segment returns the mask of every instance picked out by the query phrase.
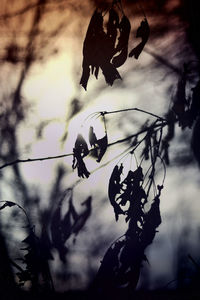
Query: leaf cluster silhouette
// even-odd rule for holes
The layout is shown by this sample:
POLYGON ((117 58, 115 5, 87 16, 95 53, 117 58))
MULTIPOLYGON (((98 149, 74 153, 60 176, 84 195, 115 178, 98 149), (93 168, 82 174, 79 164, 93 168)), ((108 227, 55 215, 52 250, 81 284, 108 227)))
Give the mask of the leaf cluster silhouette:
MULTIPOLYGON (((112 86, 116 79, 122 79, 117 69, 126 62, 128 54, 128 46, 131 29, 131 25, 129 19, 124 13, 121 2, 113 0, 111 7, 104 13, 100 9, 96 8, 92 16, 88 27, 83 45, 83 50, 82 75, 80 81, 80 83, 86 91, 90 74, 94 74, 97 80, 98 79, 99 69, 101 69, 107 84, 112 86), (104 18, 107 13, 109 14, 107 25, 104 24, 104 18), (123 17, 119 17, 121 13, 123 17), (103 30, 105 26, 107 30, 103 30)), ((141 23, 140 27, 138 28, 136 37, 140 37, 143 41, 129 53, 129 57, 134 56, 137 60, 149 38, 150 30, 146 17, 141 23)))

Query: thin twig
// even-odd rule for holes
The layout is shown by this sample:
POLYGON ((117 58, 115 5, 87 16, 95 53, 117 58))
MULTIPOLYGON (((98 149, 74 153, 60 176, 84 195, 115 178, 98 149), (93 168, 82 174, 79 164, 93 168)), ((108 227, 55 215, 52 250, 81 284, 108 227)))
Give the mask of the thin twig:
POLYGON ((144 113, 152 116, 160 120, 166 121, 166 119, 155 114, 144 110, 143 109, 135 108, 127 108, 129 109, 124 109, 112 111, 105 111, 101 113, 104 115, 109 114, 113 114, 118 113, 130 111, 136 111, 144 113))
POLYGON ((71 156, 74 154, 72 153, 67 153, 69 154, 65 154, 56 156, 43 157, 37 158, 22 159, 18 159, 14 161, 8 163, 4 163, 6 164, 0 166, 0 169, 20 163, 25 163, 30 162, 41 161, 55 159, 61 158, 69 156, 71 156))

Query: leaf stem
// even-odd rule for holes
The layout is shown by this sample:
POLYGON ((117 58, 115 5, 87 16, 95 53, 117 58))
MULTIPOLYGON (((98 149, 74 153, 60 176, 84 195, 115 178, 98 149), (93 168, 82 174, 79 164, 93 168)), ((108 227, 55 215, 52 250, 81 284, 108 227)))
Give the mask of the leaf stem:
POLYGON ((166 119, 155 114, 144 110, 143 109, 135 108, 127 108, 129 109, 124 109, 111 111, 107 111, 101 112, 102 115, 111 114, 119 113, 123 112, 132 111, 136 111, 144 113, 152 116, 160 120, 166 121, 166 119))

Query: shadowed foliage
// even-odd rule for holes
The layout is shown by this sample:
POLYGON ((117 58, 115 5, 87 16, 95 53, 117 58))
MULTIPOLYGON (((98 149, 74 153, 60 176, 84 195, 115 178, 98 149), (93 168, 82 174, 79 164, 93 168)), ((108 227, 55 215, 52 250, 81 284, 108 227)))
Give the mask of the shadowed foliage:
MULTIPOLYGON (((1 199, 0 214, 0 298, 5 299, 92 299, 105 297, 111 299, 149 299, 164 299, 171 296, 175 299, 194 299, 199 293, 199 264, 190 253, 187 257, 194 269, 186 269, 182 257, 177 263, 177 287, 181 288, 172 294, 168 291, 163 292, 136 292, 143 268, 150 261, 146 254, 155 237, 162 220, 160 207, 161 197, 166 175, 166 166, 171 167, 177 165, 190 167, 194 165, 194 160, 190 153, 181 156, 172 149, 175 141, 178 145, 177 136, 186 134, 187 139, 183 142, 190 144, 196 161, 200 166, 200 84, 199 61, 200 54, 199 35, 200 28, 199 5, 195 0, 178 2, 153 0, 149 1, 91 1, 40 0, 27 2, 23 0, 17 4, 3 3, 0 18, 2 28, 8 28, 11 38, 7 37, 0 53, 2 68, 2 74, 0 110, 0 174, 3 190, 8 186, 11 191, 7 193, 8 200, 1 199), (141 60, 143 55, 149 54, 153 60, 149 64, 153 71, 162 69, 166 76, 173 76, 173 92, 166 92, 165 112, 157 116, 156 109, 126 108, 126 98, 122 99, 122 109, 110 111, 95 112, 93 117, 103 122, 104 134, 100 138, 93 122, 88 121, 89 125, 87 137, 80 133, 75 136, 72 153, 32 159, 22 159, 23 150, 20 145, 20 129, 25 125, 32 107, 25 97, 24 88, 35 67, 41 64, 59 53, 57 38, 62 38, 67 34, 64 30, 74 22, 74 16, 81 20, 77 27, 80 32, 83 58, 81 71, 76 76, 76 84, 87 90, 89 79, 92 74, 98 79, 102 73, 107 85, 103 86, 99 79, 96 94, 107 91, 108 85, 110 89, 127 87, 127 79, 131 73, 132 66, 136 66, 133 71, 144 74, 146 69, 141 60), (114 167, 109 169, 108 192, 104 202, 112 207, 116 223, 124 222, 125 229, 122 236, 114 240, 110 247, 100 231, 95 232, 90 241, 87 232, 95 223, 90 222, 93 212, 93 202, 97 212, 96 219, 100 216, 103 210, 97 209, 98 201, 103 204, 101 196, 90 193, 88 183, 95 171, 108 165, 113 159, 107 160, 110 148, 116 144, 124 146, 123 150, 119 146, 120 158, 114 167), (72 157, 72 167, 64 160, 55 167, 52 181, 42 194, 39 187, 29 184, 19 163, 39 161, 62 158, 67 156, 72 157), (88 280, 89 290, 61 293, 56 291, 55 285, 58 281, 57 271, 63 286, 70 289, 70 282, 77 283, 70 262, 73 253, 75 258, 72 264, 80 261, 83 252, 92 271, 88 280), (152 48, 153 41, 159 47, 160 39, 178 27, 180 21, 186 39, 181 43, 169 41, 163 55, 152 48), (119 115, 125 111, 129 133, 113 141, 111 127, 112 120, 109 115, 115 115, 116 132, 124 131, 119 115), (78 238, 85 233, 87 243, 91 243, 90 255, 83 250, 78 238), (145 120, 137 123, 137 118, 131 118, 133 111, 149 117, 145 120), (102 252, 107 248, 98 269, 92 266, 94 258, 98 260, 102 252), (85 187, 79 194, 73 191, 84 181, 85 187), (80 28, 83 23, 89 24, 83 38, 80 28), (91 159, 98 167, 92 170, 90 163, 91 159), (52 267, 53 262, 57 264, 59 271, 52 267), (176 46, 185 46, 176 52, 176 46), (181 293, 187 286, 187 293, 181 293), (55 12, 57 21, 53 22, 55 12), (12 237, 16 229, 17 235, 12 237), (72 170, 78 171, 71 175, 72 170), (74 176, 76 181, 70 179, 74 176)), ((65 132, 60 134, 62 145, 68 140, 68 124, 75 117, 87 106, 94 93, 84 97, 79 92, 80 98, 72 95, 65 122, 65 132)), ((43 139, 45 129, 53 120, 36 121, 34 131, 37 141, 43 139)), ((80 264, 80 274, 87 274, 86 263, 80 264)), ((185 255, 185 249, 180 248, 181 255, 185 255)), ((147 83, 144 79, 144 94, 147 83)), ((94 180, 94 185, 99 185, 98 181, 94 180)), ((76 68, 80 70, 81 61, 76 68)), ((75 25, 70 28, 75 32, 75 25)), ((76 53, 72 59, 77 60, 76 53)))

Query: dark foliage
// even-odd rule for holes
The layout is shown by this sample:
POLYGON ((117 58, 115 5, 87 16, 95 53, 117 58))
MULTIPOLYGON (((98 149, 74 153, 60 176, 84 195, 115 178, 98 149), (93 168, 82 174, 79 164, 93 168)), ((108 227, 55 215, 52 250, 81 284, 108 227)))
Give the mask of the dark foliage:
MULTIPOLYGON (((99 68, 101 69, 104 76, 107 84, 112 86, 116 79, 122 79, 117 69, 124 64, 127 58, 128 52, 128 44, 131 25, 128 17, 124 15, 122 8, 121 9, 123 15, 121 21, 117 11, 114 7, 118 8, 117 1, 113 1, 112 6, 108 9, 109 15, 105 33, 104 26, 104 17, 102 13, 96 9, 92 16, 88 27, 83 46, 83 60, 82 67, 83 69, 81 78, 80 83, 86 91, 87 85, 89 79, 90 73, 94 73, 96 78, 98 78, 99 68), (117 38, 118 34, 120 36, 117 38)), ((144 36, 142 29, 142 33, 142 37, 144 36)))
POLYGON ((136 36, 137 38, 141 38, 142 40, 134 49, 133 48, 129 54, 129 58, 130 57, 134 56, 136 60, 139 57, 143 49, 149 38, 150 32, 150 30, 148 22, 146 18, 141 22, 140 26, 137 30, 136 36))
POLYGON ((72 167, 73 169, 77 168, 79 178, 80 177, 86 177, 88 178, 90 174, 85 165, 83 158, 88 155, 89 152, 87 144, 83 137, 79 134, 76 140, 74 149, 73 150, 73 154, 74 154, 73 158, 73 162, 72 167))
MULTIPOLYGON (((163 185, 156 185, 155 180, 158 161, 162 164, 165 174, 165 164, 170 165, 169 148, 174 137, 176 122, 183 130, 187 128, 192 129, 192 136, 191 147, 200 166, 199 138, 200 126, 200 82, 198 73, 198 79, 192 87, 189 77, 190 70, 189 64, 185 63, 179 77, 173 102, 172 107, 163 118, 157 118, 156 122, 150 124, 146 123, 139 132, 123 140, 129 141, 132 148, 128 155, 133 155, 136 148, 140 147, 140 163, 136 163, 136 167, 125 171, 125 165, 121 162, 114 167, 109 181, 108 194, 110 202, 113 207, 116 220, 123 216, 127 224, 127 229, 124 235, 113 243, 107 251, 103 259, 94 283, 95 297, 98 295, 117 299, 117 295, 132 297, 138 282, 142 265, 148 260, 145 254, 145 250, 153 241, 158 227, 161 223, 160 207, 160 198, 163 185), (189 84, 190 88, 190 94, 188 97, 186 91, 189 84), (148 202, 150 209, 146 211, 145 206, 148 202), (149 167, 143 166, 144 160, 149 167)), ((7 207, 18 207, 25 212, 28 223, 26 227, 27 237, 21 242, 27 246, 21 250, 26 252, 21 259, 23 268, 5 255, 7 251, 0 231, 0 244, 1 268, 0 279, 9 295, 9 288, 13 289, 15 283, 10 264, 17 269, 19 285, 30 282, 33 291, 47 290, 51 296, 47 299, 57 297, 51 292, 54 288, 48 261, 54 259, 54 251, 58 252, 61 261, 67 266, 67 255, 70 250, 66 244, 72 236, 76 237, 84 227, 92 211, 92 197, 90 196, 82 203, 83 211, 78 212, 74 205, 71 188, 63 194, 60 185, 64 172, 61 167, 57 173, 55 185, 50 196, 50 208, 41 213, 43 222, 40 235, 36 235, 34 227, 29 220, 25 210, 13 201, 3 201, 0 211, 7 207), (67 199, 67 210, 63 214, 65 200, 67 199), (7 271, 8 276, 3 278, 7 271)), ((112 85, 116 79, 122 79, 117 68, 123 65, 127 58, 129 37, 131 29, 130 21, 124 14, 120 0, 114 0, 111 6, 105 11, 95 10, 88 27, 83 47, 82 77, 80 83, 86 91, 89 78, 92 73, 97 79, 100 69, 103 74, 107 84, 112 85), (109 13, 107 25, 104 16, 109 13), (118 9, 122 15, 121 18, 118 9)), ((27 36, 27 44, 24 52, 16 42, 10 43, 6 49, 4 59, 8 63, 15 65, 22 62, 23 64, 18 83, 8 105, 6 100, 1 115, 1 147, 6 153, 1 150, 1 159, 5 164, 12 159, 17 159, 19 155, 17 144, 16 127, 24 120, 26 111, 21 91, 28 72, 34 61, 39 60, 39 56, 36 50, 37 38, 40 28, 40 22, 45 12, 45 6, 48 0, 39 0, 32 6, 36 7, 30 31, 27 36)), ((79 134, 74 145, 72 169, 77 168, 78 177, 88 178, 90 174, 86 167, 84 160, 91 152, 96 157, 97 163, 101 161, 108 148, 108 134, 105 125, 105 135, 98 140, 92 125, 89 132, 90 151, 84 137, 79 134)), ((31 203, 40 201, 38 196, 31 197, 24 182, 17 164, 19 160, 12 162, 14 177, 22 196, 22 200, 31 211, 31 203)), ((129 53, 129 57, 134 56, 137 60, 149 38, 150 30, 146 16, 137 30, 136 38, 141 38, 141 42, 129 53)), ((70 118, 80 111, 81 107, 80 103, 75 99, 71 107, 70 118)), ((198 52, 198 35, 193 35, 198 52)), ((199 282, 199 266, 197 265, 198 272, 196 282, 199 282)), ((31 5, 26 7, 24 11, 30 10, 31 5)), ((160 7, 164 7, 165 1, 161 2, 160 7)), ((0 284, 0 296, 2 290, 0 284)), ((196 20, 196 25, 200 24, 196 20)), ((159 61, 164 61, 162 57, 159 61)))
POLYGON ((119 25, 120 36, 119 36, 117 45, 115 49, 116 53, 120 52, 119 53, 119 54, 113 58, 112 62, 115 67, 117 68, 124 64, 127 58, 128 50, 128 44, 131 27, 129 19, 125 16, 123 16, 121 21, 119 25))

